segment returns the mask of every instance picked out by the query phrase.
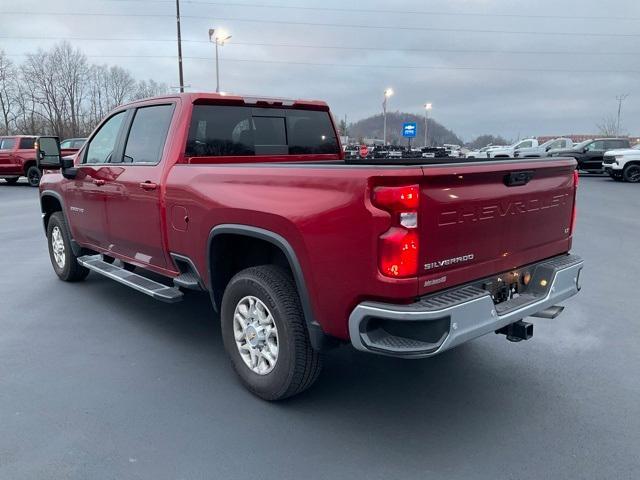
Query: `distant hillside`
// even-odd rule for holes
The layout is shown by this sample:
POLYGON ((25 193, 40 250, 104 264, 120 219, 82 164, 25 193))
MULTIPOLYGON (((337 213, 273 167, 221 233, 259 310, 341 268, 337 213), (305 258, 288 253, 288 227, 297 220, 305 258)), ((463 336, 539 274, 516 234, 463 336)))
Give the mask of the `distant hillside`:
MULTIPOLYGON (((411 141, 415 145, 422 145, 424 142, 424 116, 400 112, 387 112, 387 138, 389 143, 396 144, 406 144, 407 139, 402 136, 402 124, 408 122, 416 122, 418 127, 417 137, 411 141)), ((383 114, 378 114, 348 125, 348 134, 351 139, 358 141, 363 138, 383 138, 383 114)), ((456 134, 430 118, 428 122, 428 136, 430 145, 455 144, 461 145, 464 143, 456 134)))

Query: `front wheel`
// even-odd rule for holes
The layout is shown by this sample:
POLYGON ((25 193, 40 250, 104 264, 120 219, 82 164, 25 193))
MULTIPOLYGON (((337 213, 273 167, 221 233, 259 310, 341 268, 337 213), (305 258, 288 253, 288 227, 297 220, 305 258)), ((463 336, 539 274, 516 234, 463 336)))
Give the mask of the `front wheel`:
POLYGON ((628 165, 624 168, 623 175, 624 180, 631 183, 636 183, 640 182, 640 165, 632 164, 633 165, 628 165))
POLYGON ((50 218, 47 227, 47 237, 51 262, 55 272, 61 280, 71 282, 85 279, 89 272, 89 270, 78 263, 77 258, 71 247, 71 241, 69 231, 62 212, 54 212, 50 218))
POLYGON ((33 187, 38 187, 40 182, 41 176, 41 172, 40 170, 37 166, 33 165, 27 169, 26 175, 29 185, 33 187))
POLYGON ((224 346, 236 372, 245 386, 253 393, 266 400, 278 400, 298 394, 311 386, 318 377, 321 367, 320 356, 311 346, 298 293, 292 278, 284 269, 271 265, 247 268, 232 278, 224 292, 221 311, 221 323, 224 346))

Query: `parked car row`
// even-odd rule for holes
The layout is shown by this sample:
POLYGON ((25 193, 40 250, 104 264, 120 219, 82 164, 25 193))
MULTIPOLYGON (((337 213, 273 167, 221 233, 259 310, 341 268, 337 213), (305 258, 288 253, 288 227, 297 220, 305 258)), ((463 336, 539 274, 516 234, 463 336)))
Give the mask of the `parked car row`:
POLYGON ((459 158, 457 153, 451 154, 454 150, 443 147, 421 147, 409 148, 404 146, 390 145, 385 146, 381 145, 377 145, 370 147, 366 147, 366 154, 362 156, 361 146, 356 144, 350 144, 344 147, 345 159, 349 160, 368 159, 406 159, 429 158, 445 158, 450 157, 459 158))
MULTIPOLYGON (((37 187, 42 176, 42 172, 36 163, 36 150, 37 146, 35 144, 36 136, 20 135, 14 136, 6 136, 0 137, 0 177, 10 184, 15 184, 22 176, 26 177, 30 186, 37 187)), ((68 156, 77 152, 85 142, 86 138, 70 138, 62 141, 60 145, 62 156, 68 156)))
POLYGON ((534 158, 557 157, 573 157, 577 162, 577 170, 592 173, 608 173, 615 181, 640 182, 640 145, 631 148, 629 138, 598 138, 586 140, 575 145, 570 138, 559 137, 540 144, 536 138, 523 139, 508 146, 489 145, 481 149, 467 152, 466 158, 534 158))
POLYGON ((577 169, 593 173, 599 173, 603 171, 603 160, 605 153, 611 150, 622 149, 630 149, 630 144, 629 139, 625 138, 598 138, 584 141, 566 149, 555 150, 551 152, 549 156, 554 157, 574 157, 578 163, 577 169))

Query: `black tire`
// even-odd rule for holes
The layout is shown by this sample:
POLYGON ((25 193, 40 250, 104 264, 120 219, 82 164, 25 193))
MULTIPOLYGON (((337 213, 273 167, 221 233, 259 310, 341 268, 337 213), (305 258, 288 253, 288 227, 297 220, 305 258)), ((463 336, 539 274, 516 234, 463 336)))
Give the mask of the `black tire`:
POLYGON ((50 216, 47 228, 47 235, 50 258, 54 271, 61 280, 71 282, 84 280, 89 273, 88 269, 80 265, 77 261, 77 256, 72 252, 70 236, 63 214, 60 212, 55 212, 50 216), (61 235, 64 248, 64 260, 62 266, 58 264, 54 256, 52 240, 56 228, 61 235))
POLYGON ((222 300, 221 317, 222 336, 225 348, 232 362, 234 369, 247 389, 263 399, 270 401, 283 399, 297 394, 307 389, 316 381, 321 369, 321 361, 319 353, 312 348, 306 327, 304 315, 293 279, 284 269, 271 265, 246 268, 234 276, 226 287, 222 300), (270 310, 277 330, 278 340, 278 356, 272 371, 266 374, 261 375, 252 371, 242 358, 235 340, 233 328, 233 318, 237 304, 246 296, 255 296, 270 310))
POLYGON ((38 187, 40 182, 41 176, 41 171, 37 166, 33 165, 26 170, 26 175, 28 182, 31 187, 38 187))
POLYGON ((11 185, 13 185, 17 183, 19 179, 19 177, 12 177, 8 178, 4 178, 5 182, 11 185))
POLYGON ((626 166, 623 171, 623 177, 626 182, 635 183, 640 182, 640 165, 636 164, 632 164, 626 166))

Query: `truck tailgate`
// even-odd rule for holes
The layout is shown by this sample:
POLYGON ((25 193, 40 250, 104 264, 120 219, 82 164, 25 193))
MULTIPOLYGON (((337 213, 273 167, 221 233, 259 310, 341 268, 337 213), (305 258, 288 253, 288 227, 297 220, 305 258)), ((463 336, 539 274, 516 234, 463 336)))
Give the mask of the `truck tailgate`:
POLYGON ((572 158, 547 160, 483 162, 471 164, 424 166, 423 170, 425 175, 421 186, 420 221, 420 272, 419 295, 503 272, 568 251, 571 245, 571 227, 575 194, 574 178, 575 162, 572 158))

